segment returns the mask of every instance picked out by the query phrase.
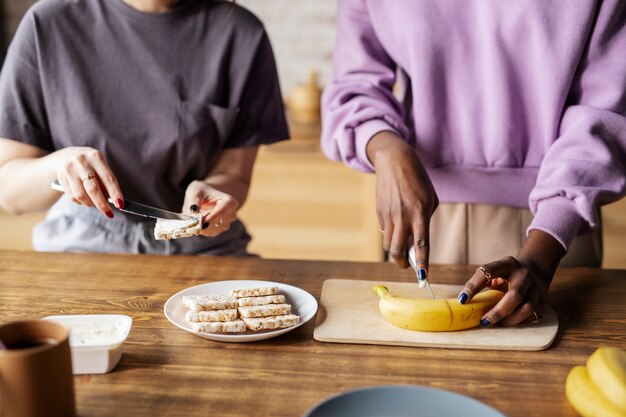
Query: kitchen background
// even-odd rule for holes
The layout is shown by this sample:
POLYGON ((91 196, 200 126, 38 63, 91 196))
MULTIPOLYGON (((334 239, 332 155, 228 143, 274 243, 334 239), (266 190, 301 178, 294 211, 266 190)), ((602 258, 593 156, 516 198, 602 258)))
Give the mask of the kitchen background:
MULTIPOLYGON (((358 260, 375 261, 383 259, 379 232, 375 212, 374 190, 375 180, 373 176, 356 173, 337 163, 327 161, 319 150, 320 121, 316 120, 314 99, 319 93, 318 88, 329 82, 332 74, 332 53, 335 35, 336 0, 237 0, 237 4, 249 8, 264 22, 272 42, 277 61, 283 94, 287 105, 293 141, 263 148, 257 161, 250 198, 240 213, 254 237, 251 250, 267 258, 358 260)), ((605 255, 604 268, 626 268, 626 198, 619 202, 603 209, 605 255)), ((0 248, 30 249, 30 231, 33 225, 43 217, 43 213, 14 216, 9 215, 0 209, 0 248)), ((34 0, 0 0, 0 61, 19 21, 34 0)))

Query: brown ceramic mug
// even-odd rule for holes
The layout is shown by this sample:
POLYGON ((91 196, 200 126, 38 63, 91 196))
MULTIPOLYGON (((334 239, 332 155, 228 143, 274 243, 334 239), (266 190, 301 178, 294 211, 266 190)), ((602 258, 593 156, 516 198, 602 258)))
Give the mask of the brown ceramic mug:
POLYGON ((0 325, 0 397, 0 417, 75 417, 75 404, 68 330, 60 324, 46 321, 19 321, 0 325))

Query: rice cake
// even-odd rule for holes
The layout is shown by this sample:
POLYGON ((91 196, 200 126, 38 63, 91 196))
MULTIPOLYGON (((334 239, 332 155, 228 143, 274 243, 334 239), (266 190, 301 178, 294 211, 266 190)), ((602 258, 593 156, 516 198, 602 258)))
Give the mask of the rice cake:
POLYGON ((184 305, 194 311, 212 310, 237 309, 237 300, 228 296, 218 295, 192 295, 190 296, 183 296, 182 299, 184 305))
POLYGON ((246 306, 256 306, 272 304, 281 304, 285 303, 285 295, 270 295, 268 296, 250 297, 246 297, 237 299, 238 305, 239 307, 246 306))
POLYGON ((221 322, 191 322, 192 329, 196 332, 219 333, 241 333, 246 331, 246 327, 245 323, 241 320, 233 320, 235 321, 221 322))
POLYGON ((186 322, 224 322, 233 321, 237 319, 237 309, 225 309, 223 310, 218 310, 196 311, 191 310, 187 311, 186 316, 186 322))
POLYGON ((230 291, 230 296, 234 298, 254 297, 261 296, 274 295, 279 293, 279 287, 262 287, 260 288, 255 288, 235 290, 230 291))
POLYGON ((291 313, 291 304, 268 304, 270 305, 250 306, 238 307, 239 314, 243 317, 250 318, 271 316, 286 315, 291 313))
POLYGON ((255 318, 242 318, 247 328, 253 331, 266 330, 284 328, 291 327, 297 325, 300 321, 300 317, 297 315, 290 314, 286 315, 281 315, 269 317, 255 318))
POLYGON ((190 237, 198 235, 202 230, 201 216, 189 220, 175 219, 157 219, 154 231, 154 236, 156 240, 167 240, 190 237))

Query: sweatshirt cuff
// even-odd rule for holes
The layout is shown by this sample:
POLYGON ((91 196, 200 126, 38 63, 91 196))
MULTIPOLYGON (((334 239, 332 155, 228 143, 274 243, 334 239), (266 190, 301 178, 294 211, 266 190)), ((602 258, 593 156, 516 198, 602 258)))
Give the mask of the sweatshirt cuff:
POLYGON ((373 119, 359 125, 354 129, 355 141, 355 145, 357 158, 373 172, 375 171, 374 167, 367 155, 366 151, 367 145, 372 138, 372 137, 381 132, 386 131, 392 132, 399 136, 400 136, 397 130, 392 127, 388 123, 381 119, 373 119))
POLYGON ((565 197, 553 197, 548 199, 542 200, 537 203, 537 210, 533 219, 526 232, 527 234, 534 229, 541 230, 553 236, 564 248, 567 251, 572 242, 583 226, 584 220, 577 211, 575 202, 565 197))

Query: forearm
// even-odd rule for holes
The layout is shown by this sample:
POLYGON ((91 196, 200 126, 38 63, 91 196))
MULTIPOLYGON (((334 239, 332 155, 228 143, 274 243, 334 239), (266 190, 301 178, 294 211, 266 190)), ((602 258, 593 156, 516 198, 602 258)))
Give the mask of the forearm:
POLYGON ((535 229, 530 231, 527 239, 518 253, 517 258, 522 263, 537 271, 542 278, 546 280, 546 284, 550 285, 555 272, 561 259, 566 253, 564 248, 554 237, 547 233, 540 230, 535 229))
POLYGON ((37 158, 22 158, 9 161, 0 166, 0 204, 2 208, 11 213, 16 214, 46 210, 59 198, 61 194, 50 189, 50 184, 56 177, 56 163, 57 155, 51 154, 37 158))

